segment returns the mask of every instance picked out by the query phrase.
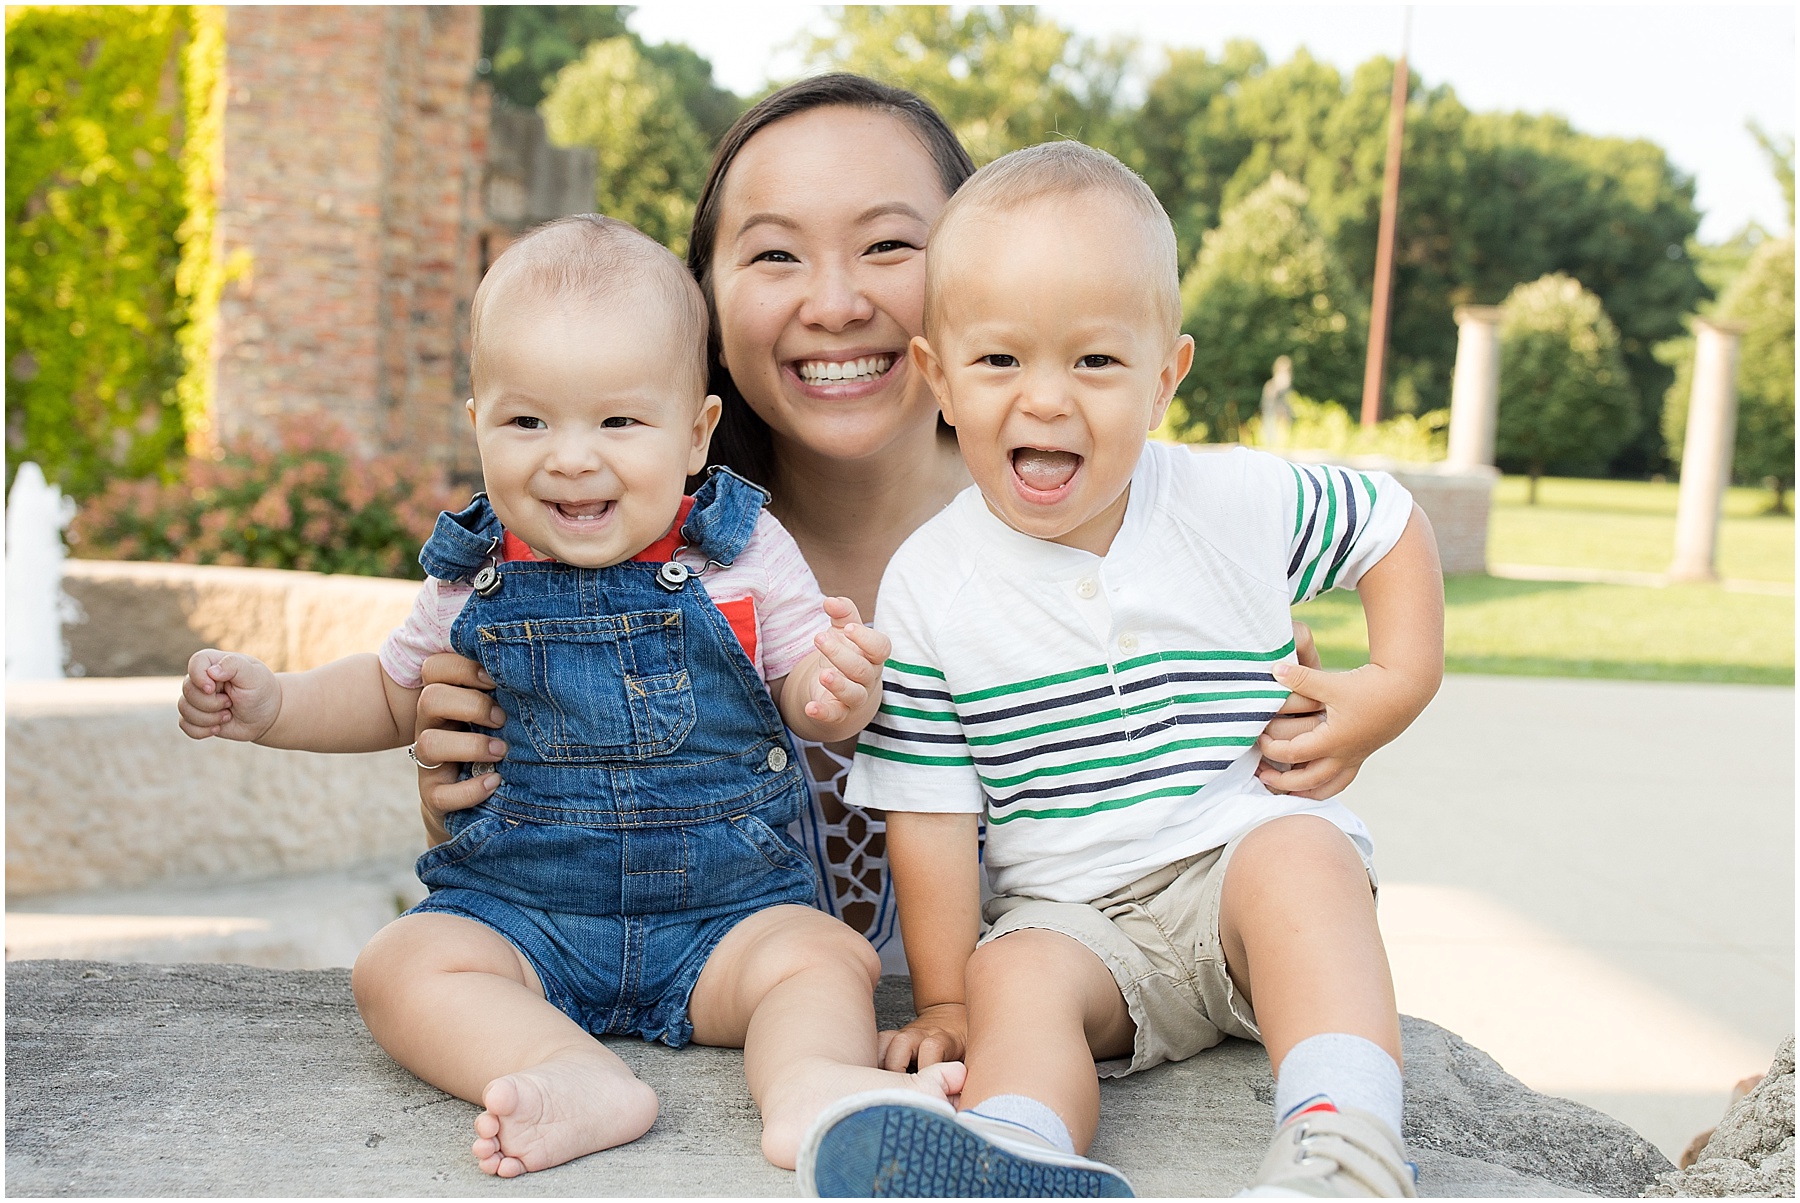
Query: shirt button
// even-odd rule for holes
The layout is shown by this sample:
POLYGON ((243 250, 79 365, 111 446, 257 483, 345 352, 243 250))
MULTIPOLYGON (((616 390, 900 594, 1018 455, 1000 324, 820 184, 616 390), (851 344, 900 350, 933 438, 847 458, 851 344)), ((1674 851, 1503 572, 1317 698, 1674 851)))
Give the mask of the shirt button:
POLYGON ((1090 599, 1096 596, 1098 589, 1098 583, 1091 577, 1083 577, 1077 584, 1077 594, 1083 599, 1090 599))
POLYGON ((1126 633, 1120 637, 1118 643, 1121 650, 1128 652, 1134 651, 1138 646, 1138 640, 1134 633, 1126 633))
POLYGON ((785 749, 778 746, 770 749, 766 759, 766 767, 771 772, 778 773, 783 771, 788 766, 788 755, 785 749))

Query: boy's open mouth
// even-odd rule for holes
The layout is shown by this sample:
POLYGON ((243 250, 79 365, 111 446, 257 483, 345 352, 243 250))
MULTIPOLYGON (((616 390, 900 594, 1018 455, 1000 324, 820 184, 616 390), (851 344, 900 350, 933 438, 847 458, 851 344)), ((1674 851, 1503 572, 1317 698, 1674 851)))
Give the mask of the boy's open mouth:
POLYGON ((894 353, 865 356, 845 361, 811 360, 796 361, 793 366, 797 375, 808 385, 824 385, 873 382, 891 370, 898 357, 894 353))
POLYGON ((546 503, 562 518, 573 523, 594 522, 605 518, 617 503, 613 500, 598 500, 575 502, 554 502, 546 503))
POLYGON ((1068 451, 1026 447, 1018 447, 1011 452, 1011 462, 1015 477, 1027 494, 1054 494, 1070 483, 1084 461, 1082 456, 1068 451))

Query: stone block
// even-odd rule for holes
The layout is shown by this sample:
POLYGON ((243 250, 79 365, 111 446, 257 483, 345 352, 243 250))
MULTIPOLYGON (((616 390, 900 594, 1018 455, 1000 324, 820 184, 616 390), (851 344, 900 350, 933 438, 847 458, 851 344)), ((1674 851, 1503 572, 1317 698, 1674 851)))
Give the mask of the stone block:
POLYGON ((62 891, 122 888, 173 878, 247 878, 316 871, 379 858, 411 858, 422 846, 415 772, 402 751, 337 756, 278 750, 219 740, 194 741, 181 734, 174 719, 178 677, 9 682, 6 700, 6 886, 8 899, 62 891))
POLYGON ((199 565, 74 559, 65 562, 64 589, 78 605, 83 618, 64 627, 71 675, 95 677, 139 677, 183 674, 191 654, 207 646, 253 654, 277 671, 301 671, 353 653, 375 651, 389 632, 405 620, 419 589, 418 582, 348 575, 199 565))
POLYGON ((1377 456, 1340 456, 1304 450, 1282 451, 1283 457, 1305 463, 1335 463, 1366 471, 1385 471, 1407 488, 1431 522, 1445 574, 1479 574, 1487 571, 1486 550, 1493 488, 1500 476, 1498 470, 1488 466, 1454 467, 1441 463, 1418 463, 1377 456))
MULTIPOLYGON (((208 965, 128 966, 41 960, 7 965, 6 1185, 9 1195, 774 1196, 795 1194, 795 1178, 762 1160, 756 1111, 743 1082, 741 1052, 695 1046, 677 1051, 627 1038, 605 1041, 660 1095, 662 1112, 639 1141, 508 1182, 480 1175, 468 1151, 476 1108, 425 1085, 387 1059, 371 1041, 350 999, 347 970, 279 971, 208 965)), ((1555 1197, 1634 1194, 1669 1164, 1634 1132, 1597 1112, 1530 1091, 1449 1032, 1410 1017, 1402 1022, 1408 1086, 1407 1141, 1419 1167, 1422 1196, 1555 1197)), ((1272 1081, 1261 1046, 1230 1040, 1189 1060, 1101 1086, 1102 1117, 1093 1153, 1124 1171, 1143 1196, 1224 1196, 1246 1184, 1270 1138, 1272 1081)), ((889 977, 877 991, 877 1016, 891 1027, 909 1017, 909 982, 889 977)))

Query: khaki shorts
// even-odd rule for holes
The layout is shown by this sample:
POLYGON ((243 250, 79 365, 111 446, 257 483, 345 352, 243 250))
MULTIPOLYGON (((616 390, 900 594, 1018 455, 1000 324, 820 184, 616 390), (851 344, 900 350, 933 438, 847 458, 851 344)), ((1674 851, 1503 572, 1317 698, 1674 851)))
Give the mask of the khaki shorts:
POLYGON ((1220 1042, 1226 1036, 1260 1040, 1254 1013, 1230 980, 1220 935, 1220 906, 1227 865, 1243 835, 1228 844, 1173 863, 1089 903, 1066 903, 1019 897, 994 896, 983 905, 984 916, 991 925, 980 943, 1029 927, 1065 934, 1096 954, 1113 974, 1136 1027, 1132 1058, 1098 1062, 1100 1077, 1120 1077, 1169 1061, 1181 1061, 1220 1042))

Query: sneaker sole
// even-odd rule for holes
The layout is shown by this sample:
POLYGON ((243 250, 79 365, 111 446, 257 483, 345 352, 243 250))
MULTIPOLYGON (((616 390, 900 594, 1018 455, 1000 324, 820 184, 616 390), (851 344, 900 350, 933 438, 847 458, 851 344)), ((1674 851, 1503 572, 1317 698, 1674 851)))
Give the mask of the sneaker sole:
POLYGON ((1135 1197, 1127 1181, 1117 1171, 1086 1159, 1049 1150, 1027 1156, 980 1137, 956 1122, 953 1114, 930 1107, 929 1100, 870 1102, 832 1121, 810 1142, 800 1161, 803 1192, 825 1198, 921 1197, 978 1198, 1007 1197, 1072 1198, 1135 1197))

